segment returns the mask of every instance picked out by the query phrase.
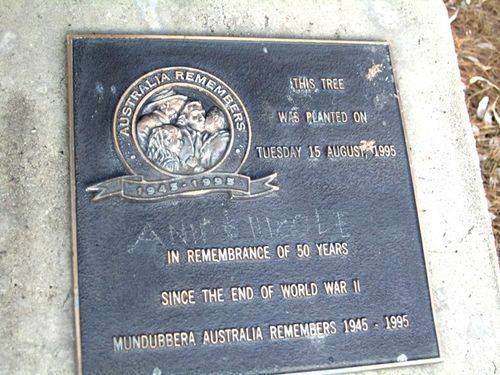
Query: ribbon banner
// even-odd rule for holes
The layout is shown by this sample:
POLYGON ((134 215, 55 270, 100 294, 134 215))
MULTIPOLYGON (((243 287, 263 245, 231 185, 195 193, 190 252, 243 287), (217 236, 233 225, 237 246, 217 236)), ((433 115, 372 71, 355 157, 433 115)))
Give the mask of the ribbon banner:
POLYGON ((146 180, 143 176, 135 175, 118 177, 90 186, 86 190, 92 192, 97 192, 92 201, 96 201, 113 196, 120 196, 127 199, 133 200, 146 201, 166 199, 177 196, 191 196, 204 193, 229 191, 233 199, 245 199, 268 194, 279 189, 277 186, 271 184, 277 174, 275 173, 265 177, 253 180, 247 176, 238 174, 220 173, 209 173, 198 176, 188 176, 162 180, 150 181, 146 180))

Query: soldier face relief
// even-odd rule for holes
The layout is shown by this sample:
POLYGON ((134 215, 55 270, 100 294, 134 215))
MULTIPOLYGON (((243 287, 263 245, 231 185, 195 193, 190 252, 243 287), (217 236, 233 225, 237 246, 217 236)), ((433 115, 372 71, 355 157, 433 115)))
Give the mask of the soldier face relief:
POLYGON ((144 155, 156 166, 170 173, 186 175, 204 172, 216 166, 223 158, 228 148, 231 138, 230 128, 223 111, 216 106, 209 107, 206 111, 202 103, 194 98, 177 94, 173 89, 166 89, 150 97, 144 105, 137 123, 137 138, 144 155))

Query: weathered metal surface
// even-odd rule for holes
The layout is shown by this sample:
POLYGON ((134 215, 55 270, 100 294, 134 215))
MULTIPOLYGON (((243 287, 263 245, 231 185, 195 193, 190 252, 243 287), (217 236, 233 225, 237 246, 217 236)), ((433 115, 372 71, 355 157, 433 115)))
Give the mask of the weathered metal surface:
POLYGON ((71 120, 74 138, 74 247, 77 254, 77 327, 83 373, 275 373, 409 364, 438 359, 439 355, 406 147, 388 49, 385 43, 153 37, 149 38, 96 36, 70 38, 71 120))

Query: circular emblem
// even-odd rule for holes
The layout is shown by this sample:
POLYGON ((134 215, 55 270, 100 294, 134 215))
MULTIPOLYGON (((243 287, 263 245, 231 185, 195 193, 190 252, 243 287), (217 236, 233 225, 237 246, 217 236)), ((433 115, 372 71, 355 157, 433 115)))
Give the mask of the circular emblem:
POLYGON ((199 175, 212 172, 225 173, 237 173, 248 154, 250 143, 250 122, 246 109, 237 94, 219 78, 201 70, 187 67, 169 67, 156 70, 144 75, 131 84, 122 96, 115 110, 113 128, 116 149, 126 167, 134 174, 143 176, 149 180, 199 175))
POLYGON ((87 191, 95 192, 94 202, 112 196, 119 196, 129 200, 149 202, 176 197, 185 197, 220 192, 226 193, 235 199, 245 199, 266 195, 279 189, 272 183, 277 173, 255 179, 238 172, 249 152, 251 137, 249 116, 241 100, 233 90, 220 79, 202 70, 186 67, 169 67, 155 70, 139 78, 128 87, 118 102, 113 119, 113 135, 117 154, 131 174, 117 177, 87 187, 87 191))

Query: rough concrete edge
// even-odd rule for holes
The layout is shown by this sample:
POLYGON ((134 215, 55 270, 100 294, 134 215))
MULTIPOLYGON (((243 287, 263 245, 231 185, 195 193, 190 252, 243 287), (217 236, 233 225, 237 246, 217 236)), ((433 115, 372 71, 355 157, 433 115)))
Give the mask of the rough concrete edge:
MULTIPOLYGON (((471 162, 474 164, 475 176, 475 189, 478 193, 481 209, 480 213, 484 221, 489 224, 488 232, 483 234, 489 239, 486 245, 488 248, 488 254, 493 267, 493 273, 495 278, 497 289, 500 292, 500 274, 499 259, 497 254, 495 241, 494 237, 491 217, 488 208, 488 203, 482 177, 479 156, 469 114, 466 105, 466 99, 464 90, 460 91, 461 96, 460 115, 462 122, 465 126, 464 130, 467 135, 466 140, 469 148, 468 153, 472 158, 471 162)), ((450 56, 453 56, 450 68, 450 72, 454 75, 457 87, 463 87, 459 66, 458 59, 453 37, 451 26, 447 35, 449 48, 451 49, 450 56)), ((441 9, 442 16, 449 23, 448 11, 443 1, 438 1, 441 9)), ((497 303, 500 303, 500 293, 497 292, 497 303)))

